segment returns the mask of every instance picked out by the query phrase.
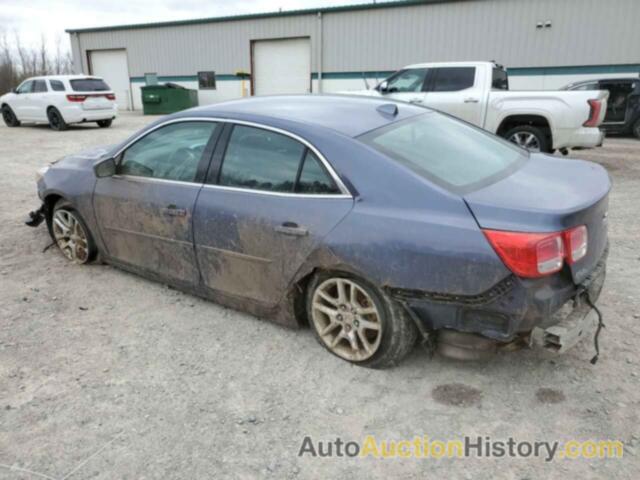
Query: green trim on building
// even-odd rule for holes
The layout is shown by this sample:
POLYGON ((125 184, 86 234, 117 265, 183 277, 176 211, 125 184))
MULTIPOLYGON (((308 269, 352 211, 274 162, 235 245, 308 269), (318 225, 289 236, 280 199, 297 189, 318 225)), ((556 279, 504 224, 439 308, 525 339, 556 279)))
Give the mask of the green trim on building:
POLYGON ((437 3, 451 3, 471 0, 399 0, 376 3, 367 3, 351 5, 346 5, 293 10, 277 12, 270 12, 228 16, 161 22, 122 25, 76 29, 66 29, 66 33, 78 33, 150 28, 180 26, 235 21, 257 19, 309 15, 320 13, 333 13, 349 11, 372 10, 384 8, 392 8, 437 3))
MULTIPOLYGON (((603 65, 581 66, 540 67, 520 68, 509 68, 508 72, 510 76, 525 76, 599 74, 634 73, 640 74, 640 64, 629 64, 627 65, 603 65)), ((394 71, 360 71, 358 72, 323 72, 322 77, 325 80, 360 80, 364 77, 368 79, 376 78, 381 80, 391 75, 394 71)), ((178 75, 174 76, 158 76, 158 81, 163 82, 198 82, 197 75, 178 75)), ((240 81, 241 78, 233 74, 216 74, 216 81, 240 81)), ((132 83, 144 83, 145 79, 143 75, 129 78, 132 83)), ((314 80, 318 80, 318 72, 312 72, 310 77, 314 80)))
POLYGON ((591 74, 635 73, 640 73, 640 64, 628 64, 626 65, 602 65, 580 66, 535 67, 523 68, 507 68, 509 76, 525 76, 548 75, 568 75, 591 74))

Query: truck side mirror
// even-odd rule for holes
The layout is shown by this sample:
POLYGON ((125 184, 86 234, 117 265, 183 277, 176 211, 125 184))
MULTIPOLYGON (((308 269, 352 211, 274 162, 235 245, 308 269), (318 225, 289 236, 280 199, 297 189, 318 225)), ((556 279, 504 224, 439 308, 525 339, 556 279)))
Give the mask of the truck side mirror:
POLYGON ((114 158, 109 158, 102 161, 94 166, 94 172, 97 178, 101 178, 108 177, 112 176, 116 174, 116 164, 114 158))

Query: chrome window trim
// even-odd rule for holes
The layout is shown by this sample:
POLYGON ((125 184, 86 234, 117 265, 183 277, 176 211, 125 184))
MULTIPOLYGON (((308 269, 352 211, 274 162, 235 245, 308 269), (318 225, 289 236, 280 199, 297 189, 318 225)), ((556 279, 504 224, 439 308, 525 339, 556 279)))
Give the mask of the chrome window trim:
POLYGON ((290 192, 278 192, 238 187, 231 187, 214 184, 210 184, 193 182, 186 182, 162 179, 156 179, 152 177, 141 177, 125 175, 114 175, 114 177, 125 178, 133 177, 185 184, 201 185, 208 188, 212 187, 221 189, 248 192, 254 192, 263 194, 298 197, 341 198, 354 198, 337 174, 330 163, 318 150, 315 146, 303 138, 295 134, 279 128, 255 122, 233 119, 228 119, 216 117, 184 117, 163 122, 137 136, 122 147, 113 155, 113 159, 119 157, 127 148, 156 130, 165 126, 176 123, 191 122, 198 121, 203 122, 228 123, 253 127, 272 131, 290 137, 306 146, 318 157, 341 192, 340 194, 309 194, 290 192))

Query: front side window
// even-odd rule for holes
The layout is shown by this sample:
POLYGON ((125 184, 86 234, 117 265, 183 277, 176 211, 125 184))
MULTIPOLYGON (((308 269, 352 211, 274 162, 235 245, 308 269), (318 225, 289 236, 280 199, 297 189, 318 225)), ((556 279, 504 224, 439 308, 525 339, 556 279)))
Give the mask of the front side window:
POLYGON ((23 83, 18 87, 17 92, 20 94, 31 93, 33 87, 34 81, 30 80, 23 83))
POLYGON ((434 69, 434 82, 431 90, 435 92, 448 92, 464 90, 473 86, 475 81, 475 67, 443 67, 434 69))
POLYGON ((168 125, 153 131, 125 150, 119 163, 117 173, 121 175, 128 175, 189 182, 194 182, 199 164, 206 146, 217 124, 213 122, 195 122, 182 122, 168 125))
POLYGON ((507 175, 522 164, 528 157, 527 152, 478 128, 436 112, 430 112, 380 128, 358 138, 394 160, 408 167, 420 175, 444 187, 457 192, 469 191, 507 175))
POLYGON ((299 166, 306 147, 299 142, 287 136, 269 130, 239 125, 235 125, 228 143, 220 174, 220 185, 278 192, 293 192, 299 166))
POLYGON ((63 82, 58 80, 50 80, 50 85, 52 90, 55 91, 65 91, 65 88, 63 82))
POLYGON ((33 93, 40 93, 47 92, 47 88, 46 83, 44 80, 35 80, 34 83, 33 89, 33 93))
POLYGON ((420 92, 422 90, 425 78, 427 73, 427 69, 409 69, 403 71, 388 79, 385 91, 387 93, 420 92))
POLYGON ((70 80, 71 87, 74 91, 87 92, 109 91, 110 87, 101 79, 95 78, 84 78, 80 79, 74 79, 70 80))

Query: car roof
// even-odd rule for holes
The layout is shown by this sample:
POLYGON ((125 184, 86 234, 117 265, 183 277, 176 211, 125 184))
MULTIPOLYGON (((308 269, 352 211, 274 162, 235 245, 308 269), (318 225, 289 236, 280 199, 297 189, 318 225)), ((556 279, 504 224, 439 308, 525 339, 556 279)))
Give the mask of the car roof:
POLYGON ((492 68, 498 66, 495 62, 483 61, 457 61, 453 62, 443 62, 421 63, 413 64, 405 66, 403 69, 430 68, 459 67, 469 67, 488 66, 492 68))
POLYGON ((30 77, 25 80, 38 80, 40 79, 59 80, 86 79, 86 78, 97 79, 101 79, 101 77, 90 75, 82 75, 75 74, 71 75, 47 75, 30 77))
POLYGON ((355 95, 310 95, 285 95, 254 97, 199 107, 181 113, 175 116, 193 116, 216 117, 265 123, 281 121, 293 122, 303 126, 317 126, 331 129, 351 137, 356 136, 396 121, 408 118, 429 111, 428 109, 403 102, 396 102, 381 98, 355 95), (389 114, 388 111, 392 111, 395 105, 397 109, 397 115, 389 114), (378 110, 382 106, 382 111, 378 110))

